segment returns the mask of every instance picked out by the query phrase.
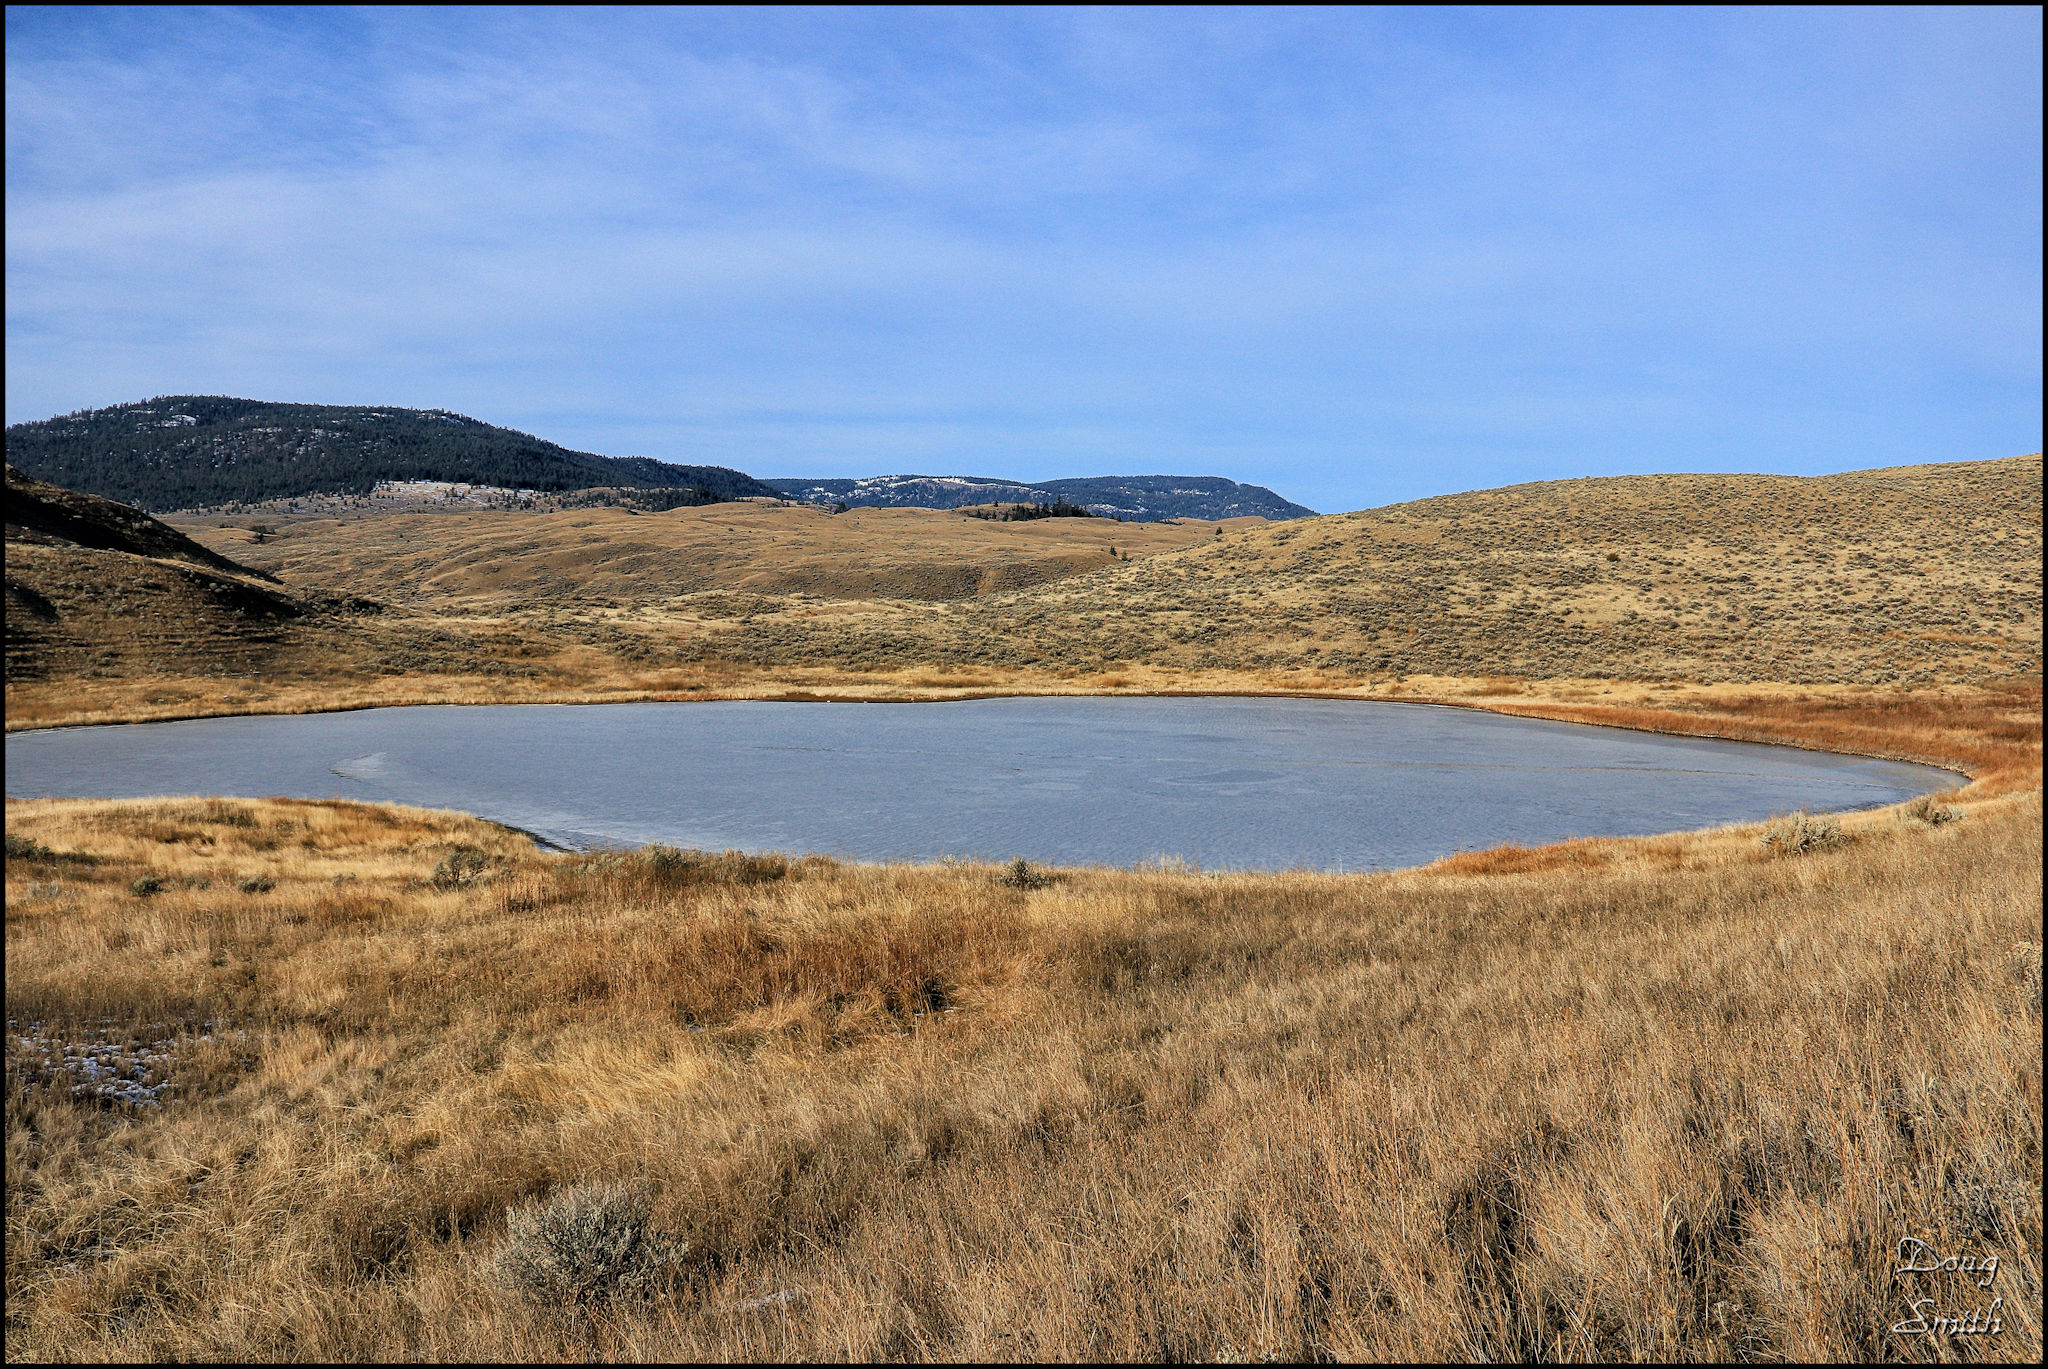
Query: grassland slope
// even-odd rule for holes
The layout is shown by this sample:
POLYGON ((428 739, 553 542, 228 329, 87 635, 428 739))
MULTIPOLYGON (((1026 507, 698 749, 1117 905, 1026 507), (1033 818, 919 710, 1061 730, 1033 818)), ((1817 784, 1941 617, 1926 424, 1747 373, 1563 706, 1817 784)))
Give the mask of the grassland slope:
MULTIPOLYGON (((1797 852, 1754 827, 1466 853, 1426 869, 1373 876, 875 866, 664 850, 561 856, 463 816, 339 803, 45 800, 7 804, 6 1348, 9 1359, 1945 1359, 2038 1362, 2041 1351, 2040 459, 2032 458, 1822 478, 1658 477, 1517 487, 1275 527, 1248 525, 975 597, 879 597, 873 552, 893 525, 902 576, 943 557, 916 511, 820 523, 800 549, 791 510, 703 510, 562 525, 583 547, 538 586, 493 583, 495 564, 536 575, 570 538, 436 568, 466 516, 321 533, 337 566, 430 583, 415 601, 356 622, 307 614, 241 678, 222 676, 201 610, 162 578, 201 567, 110 550, 10 540, 8 724, 420 700, 1282 688, 1464 700, 1544 716, 1912 756, 1969 770, 1961 793, 1843 819, 1827 841, 1797 852), (1894 1270, 1900 1237, 2001 1264, 1996 1286, 1944 1282, 1933 1312, 1961 1317, 2001 1296, 2001 1335, 1944 1343, 1888 1333, 1913 1307, 1894 1270), (41 678, 13 677, 18 562, 66 590, 66 620, 123 643, 104 665, 45 652, 41 678), (701 526, 712 589, 635 588, 659 566, 607 565, 645 526, 701 526), (565 1294, 554 1235, 581 1231, 588 1260, 565 1294), (836 599, 781 579, 811 555, 836 599)), ((269 565, 300 602, 313 595, 287 535, 269 565)), ((248 528, 214 528, 218 548, 271 552, 248 528)))
POLYGON ((380 602, 311 585, 286 587, 271 575, 207 548, 148 515, 111 501, 38 481, 7 467, 5 660, 10 725, 21 698, 73 697, 103 686, 142 709, 165 698, 159 686, 218 699, 232 680, 242 689, 259 680, 327 681, 393 674, 431 653, 486 678, 519 669, 502 659, 503 641, 482 645, 472 635, 452 636, 423 621, 387 617, 380 602))
POLYGON ((308 600, 322 585, 397 601, 396 611, 302 640, 309 649, 229 668, 150 594, 124 594, 118 574, 72 596, 100 639, 100 658, 49 659, 47 638, 9 636, 8 726, 393 702, 746 697, 825 689, 845 697, 928 697, 920 691, 1293 690, 1469 697, 1539 682, 1562 699, 1613 688, 1996 689, 2038 699, 2041 654, 2041 458, 2035 456, 1822 477, 1649 476, 1518 486, 1283 524, 1118 524, 1079 518, 1004 525, 927 510, 826 511, 747 502, 645 515, 614 509, 258 521, 216 517, 178 523, 220 553, 249 559, 308 600))
POLYGON ((1122 524, 1100 519, 1051 519, 1006 524, 939 510, 863 508, 836 515, 817 507, 735 502, 649 515, 613 509, 533 513, 503 512, 427 513, 363 519, 172 516, 189 534, 296 584, 345 585, 389 599, 423 605, 516 607, 574 599, 618 605, 657 604, 694 592, 725 591, 857 601, 957 599, 1025 587, 1117 564, 1120 559, 1191 545, 1214 534, 1214 523, 1122 524))
POLYGON ((1341 675, 1429 675, 1919 684, 2018 677, 2041 669, 2041 462, 2038 456, 1801 478, 1752 475, 1660 475, 1532 484, 1252 528, 1186 549, 934 613, 892 612, 836 622, 829 636, 764 614, 717 642, 720 653, 755 664, 929 660, 967 664, 1104 668, 1127 662, 1186 669, 1311 669, 1341 675))

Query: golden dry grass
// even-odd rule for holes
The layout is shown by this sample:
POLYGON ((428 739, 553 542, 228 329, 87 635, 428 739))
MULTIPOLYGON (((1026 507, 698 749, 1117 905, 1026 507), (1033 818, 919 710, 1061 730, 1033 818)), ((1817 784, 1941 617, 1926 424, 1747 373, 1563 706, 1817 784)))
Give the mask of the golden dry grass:
MULTIPOLYGON (((409 513, 365 517, 169 515, 166 523, 243 564, 281 574, 288 583, 329 586, 409 604, 532 607, 555 598, 647 603, 710 590, 851 600, 946 600, 1017 589, 1117 564, 1119 558, 1192 545, 1215 534, 1214 522, 1122 523, 1107 519, 1066 518, 1010 523, 988 521, 957 510, 862 508, 836 515, 815 506, 738 502, 652 513, 599 509, 535 513, 504 511, 409 513)), ((1264 519, 1227 519, 1231 528, 1259 526, 1264 519)))
POLYGON ((1368 511, 1265 525, 1020 592, 914 611, 905 606, 814 621, 799 613, 759 611, 708 638, 722 658, 759 665, 899 663, 910 658, 982 666, 1309 670, 1355 678, 1492 676, 1920 686, 2038 676, 2041 666, 2041 462, 2032 457, 1808 477, 1675 475, 1564 481, 1453 495, 1368 511))
POLYGON ((1039 890, 1004 887, 997 869, 547 856, 480 822, 413 810, 233 801, 9 803, 9 835, 100 861, 8 860, 8 1015, 78 1037, 132 1027, 177 1038, 162 1107, 98 1109, 8 1057, 8 1358, 1222 1358, 1269 1357, 2036 1358, 2040 1349, 2040 796, 1982 799, 1945 827, 1869 814, 1845 849, 1774 859, 1749 829, 1626 843, 1600 865, 1472 875, 1451 867, 1371 877, 1068 870, 1039 890), (637 1184, 657 1230, 688 1243, 648 1299, 561 1309, 530 1304, 494 1273, 512 1211, 585 1182, 637 1184), (2003 1296, 2003 1333, 1934 1343, 1887 1332, 1926 1293, 1951 1316, 2003 1296), (1892 1273, 1901 1237, 2001 1262, 1994 1284, 1892 1273), (437 889, 433 871, 460 846, 488 866, 479 882, 437 889))

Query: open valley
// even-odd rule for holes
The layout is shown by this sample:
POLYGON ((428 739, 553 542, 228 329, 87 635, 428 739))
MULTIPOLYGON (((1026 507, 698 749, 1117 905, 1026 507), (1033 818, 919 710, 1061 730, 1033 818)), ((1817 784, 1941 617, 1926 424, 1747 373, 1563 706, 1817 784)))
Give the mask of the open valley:
POLYGON ((2044 1363, 2042 7, 2014 6, 27 6, 6 10, 4 1358, 14 1363, 2044 1363))
POLYGON ((1864 813, 1461 852, 1421 868, 1360 876, 985 862, 891 865, 655 847, 559 854, 477 819, 392 805, 249 799, 8 800, 8 1339, 9 1358, 1306 1358, 1892 1358, 1900 1238, 1999 1258, 1996 1287, 1944 1289, 1958 1309, 2001 1295, 2005 1330, 1970 1353, 2027 1362, 2040 1352, 2040 460, 2036 457, 1822 477, 1644 477, 1525 486, 1285 523, 992 522, 957 511, 723 503, 683 509, 180 515, 149 526, 9 472, 8 728, 418 703, 1256 693, 1408 701, 1917 761, 1964 772, 1960 789, 1864 813))

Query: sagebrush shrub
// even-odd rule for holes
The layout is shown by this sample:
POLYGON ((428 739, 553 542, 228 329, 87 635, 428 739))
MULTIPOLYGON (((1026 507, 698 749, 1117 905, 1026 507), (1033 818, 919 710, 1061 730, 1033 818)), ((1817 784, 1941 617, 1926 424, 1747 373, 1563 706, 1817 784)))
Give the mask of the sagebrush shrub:
POLYGON ((1771 826, 1761 839, 1761 845, 1778 855, 1795 855, 1842 846, 1852 840, 1835 820, 1829 817, 1799 812, 1771 826))
POLYGON ((5 839, 5 849, 7 858, 46 863, 67 864, 89 866, 99 863, 97 857, 81 852, 55 850, 32 839, 8 833, 5 839))
POLYGON ((642 1191, 620 1184, 585 1183, 571 1187, 508 1214, 508 1238, 494 1259, 497 1277, 531 1301, 560 1306, 577 1306, 646 1293, 688 1247, 674 1237, 650 1231, 647 1199, 642 1191))
POLYGON ((160 892, 166 887, 166 883, 162 878, 154 876, 141 876, 132 881, 129 886, 129 892, 136 897, 147 897, 160 892))
POLYGON ((1929 826, 1940 826, 1960 820, 1963 815, 1959 809, 1939 802, 1934 795, 1923 795, 1907 805, 1903 811, 1903 817, 1908 820, 1921 822, 1929 826))

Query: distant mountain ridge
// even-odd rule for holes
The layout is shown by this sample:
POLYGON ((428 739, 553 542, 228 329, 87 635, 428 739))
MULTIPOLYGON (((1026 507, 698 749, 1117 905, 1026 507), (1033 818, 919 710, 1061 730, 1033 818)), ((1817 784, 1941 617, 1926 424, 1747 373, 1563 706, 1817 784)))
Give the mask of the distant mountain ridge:
POLYGON ((852 507, 901 507, 952 508, 985 503, 1049 503, 1061 499, 1100 514, 1135 521, 1162 521, 1174 518, 1220 519, 1255 515, 1275 521, 1315 516, 1315 511, 1287 500, 1265 487, 1243 484, 1220 477, 1167 475, 1057 479, 1029 483, 973 476, 890 475, 855 479, 769 478, 764 481, 792 498, 818 502, 842 502, 852 507))
POLYGON ((568 449, 528 434, 441 410, 278 403, 214 396, 171 396, 8 426, 6 460, 33 478, 155 512, 318 494, 366 494, 382 480, 434 480, 554 492, 600 487, 702 491, 700 502, 751 497, 778 497, 777 491, 741 472, 722 467, 671 464, 643 457, 612 458, 568 449))

